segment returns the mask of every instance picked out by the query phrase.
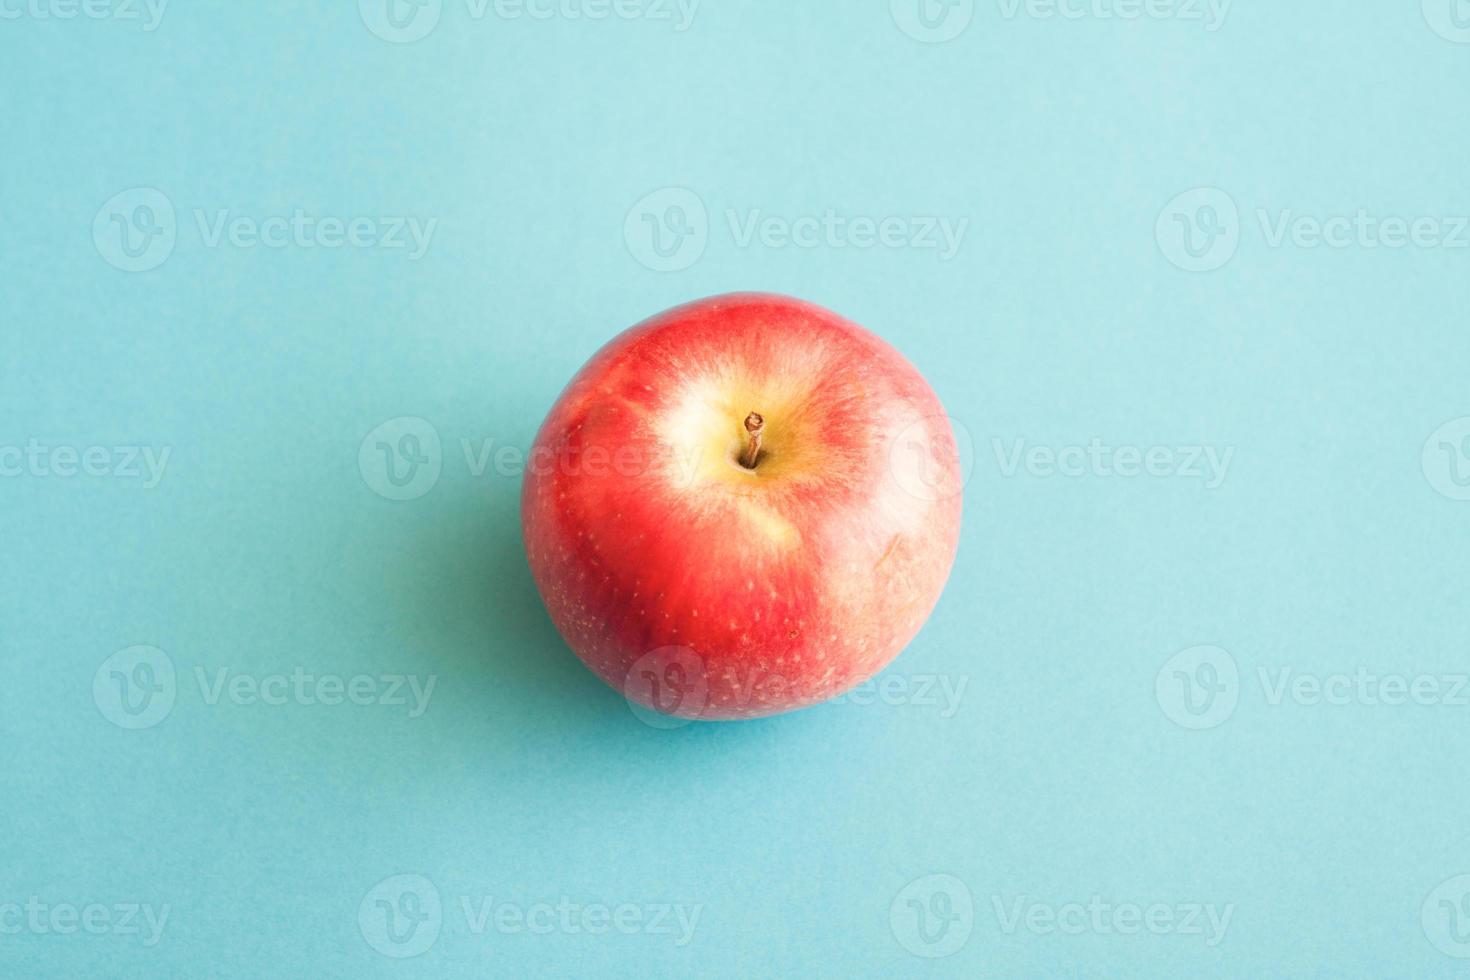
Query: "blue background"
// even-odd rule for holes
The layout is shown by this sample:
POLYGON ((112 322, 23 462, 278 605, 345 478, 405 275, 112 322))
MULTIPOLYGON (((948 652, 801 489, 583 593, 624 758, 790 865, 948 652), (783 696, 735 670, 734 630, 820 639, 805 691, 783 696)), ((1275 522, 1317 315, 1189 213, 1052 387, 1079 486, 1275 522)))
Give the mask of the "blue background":
MULTIPOLYGON (((162 939, 23 927, 0 934, 0 971, 11 976, 578 976, 1464 975, 1470 945, 1435 940, 1436 888, 1470 870, 1464 705, 1273 703, 1259 673, 1449 675, 1466 671, 1470 508, 1425 440, 1469 411, 1466 249, 1272 244, 1259 215, 1450 217, 1469 213, 1470 48, 1413 2, 1234 3, 1218 30, 1188 16, 1074 19, 990 1, 952 11, 950 41, 928 44, 904 4, 705 0, 692 19, 475 16, 463 0, 421 10, 426 37, 408 44, 352 3, 177 3, 158 22, 45 18, 11 0, 0 33, 0 446, 50 448, 0 481, 0 857, 0 903, 168 905, 162 939), (887 675, 967 685, 953 712, 913 696, 834 704, 762 722, 659 730, 642 723, 564 648, 539 604, 519 544, 517 475, 472 468, 463 446, 525 447, 562 384, 616 331, 678 302, 737 288, 787 292, 827 305, 883 334, 923 370, 974 447, 959 560, 933 619, 887 675), (437 220, 428 250, 209 244, 195 217, 291 215, 437 220), (969 220, 959 250, 740 242, 728 217, 823 215, 969 220), (195 674, 262 677, 435 675, 429 706, 210 703, 195 674), (694 934, 472 931, 460 902, 530 905, 702 905, 694 934), (1055 909, 1092 901, 1234 908, 1223 937, 1004 927, 1018 899, 1055 909), (1012 446, 1087 446, 1233 449, 1224 480, 1004 467, 1012 446), (363 440, 400 417, 423 418, 440 439, 438 480, 412 500, 388 500, 363 440), (369 926, 382 880, 422 875, 443 901, 436 939, 420 956, 386 956, 369 926), (171 710, 147 728, 125 729, 107 695, 109 657, 136 644, 159 648, 174 668, 171 710), (1170 658, 1208 643, 1238 666, 1229 715, 1201 731, 1177 725, 1170 658), (1168 235, 1170 201, 1197 188, 1219 188, 1239 210, 1219 268, 1193 272, 1168 235), (163 479, 54 474, 56 446, 170 449, 163 479), (161 194, 175 213, 153 269, 132 273, 108 222, 161 194), (954 953, 938 959, 905 922, 930 875, 944 875, 954 953), (695 235, 670 272, 639 236, 645 214, 695 235), (667 211, 668 187, 690 191, 705 214, 667 211)), ((1185 197, 1184 217, 1203 236, 1215 225, 1185 197)))

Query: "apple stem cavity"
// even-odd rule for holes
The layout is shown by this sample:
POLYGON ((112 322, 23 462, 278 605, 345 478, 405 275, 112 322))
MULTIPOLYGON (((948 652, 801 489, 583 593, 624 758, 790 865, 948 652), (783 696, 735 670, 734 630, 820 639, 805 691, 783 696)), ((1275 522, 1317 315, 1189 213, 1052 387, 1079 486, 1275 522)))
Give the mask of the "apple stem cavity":
POLYGON ((752 412, 744 419, 744 428, 748 434, 748 438, 744 451, 739 460, 740 464, 747 469, 755 469, 761 448, 761 439, 764 422, 763 416, 756 412, 752 412))

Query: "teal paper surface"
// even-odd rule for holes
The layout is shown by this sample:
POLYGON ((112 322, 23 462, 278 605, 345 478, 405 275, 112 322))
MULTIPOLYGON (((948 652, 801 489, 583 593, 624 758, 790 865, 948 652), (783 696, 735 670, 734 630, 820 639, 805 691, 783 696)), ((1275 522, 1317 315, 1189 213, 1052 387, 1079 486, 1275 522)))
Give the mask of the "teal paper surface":
POLYGON ((1464 749, 1470 722, 1470 330, 1470 5, 1460 0, 1349 3, 1200 0, 827 0, 364 0, 360 3, 0 0, 0 796, 0 974, 6 976, 1451 977, 1470 969, 1470 842, 1464 749), (862 322, 906 353, 943 398, 966 448, 965 528, 952 580, 925 630, 876 682, 839 703, 757 723, 648 725, 565 648, 539 603, 521 548, 517 502, 524 452, 563 383, 611 335, 677 302, 747 288, 794 294, 862 322))

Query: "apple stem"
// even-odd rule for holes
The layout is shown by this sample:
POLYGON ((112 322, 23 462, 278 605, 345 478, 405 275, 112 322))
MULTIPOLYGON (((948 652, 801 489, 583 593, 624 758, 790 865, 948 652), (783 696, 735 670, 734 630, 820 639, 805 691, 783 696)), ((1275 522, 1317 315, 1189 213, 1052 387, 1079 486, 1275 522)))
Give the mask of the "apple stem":
POLYGON ((744 419, 744 427, 749 436, 745 449, 740 458, 741 465, 748 469, 755 469, 760 452, 762 431, 765 419, 758 413, 752 412, 744 419))

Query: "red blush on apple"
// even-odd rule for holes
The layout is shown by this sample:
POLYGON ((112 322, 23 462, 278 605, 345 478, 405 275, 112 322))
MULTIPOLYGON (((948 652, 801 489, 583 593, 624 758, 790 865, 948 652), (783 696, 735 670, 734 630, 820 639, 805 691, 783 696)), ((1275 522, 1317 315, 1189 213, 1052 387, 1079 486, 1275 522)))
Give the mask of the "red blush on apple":
POLYGON ((832 699, 879 672, 913 639, 933 609, 951 570, 960 531, 962 476, 954 434, 938 398, 914 366, 876 335, 819 306, 773 294, 731 294, 680 306, 627 330, 604 346, 574 377, 539 428, 521 494, 524 540, 532 574, 556 628, 587 666, 636 704, 679 719, 730 720, 777 714, 832 699))

